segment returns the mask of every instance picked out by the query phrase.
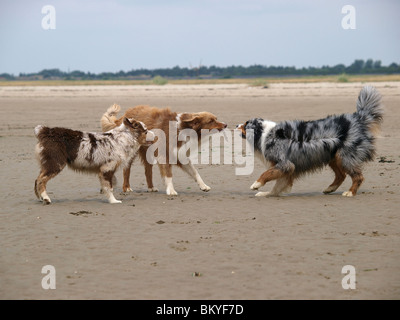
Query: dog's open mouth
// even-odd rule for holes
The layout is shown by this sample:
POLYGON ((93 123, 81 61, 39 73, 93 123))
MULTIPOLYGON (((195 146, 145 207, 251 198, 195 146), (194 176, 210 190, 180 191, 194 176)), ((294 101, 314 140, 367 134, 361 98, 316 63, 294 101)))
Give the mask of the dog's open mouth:
POLYGON ((216 129, 220 132, 226 129, 227 129, 227 124, 223 122, 222 122, 214 129, 216 129))
POLYGON ((213 131, 211 130, 217 130, 219 132, 223 131, 227 128, 225 127, 215 127, 207 130, 213 131))

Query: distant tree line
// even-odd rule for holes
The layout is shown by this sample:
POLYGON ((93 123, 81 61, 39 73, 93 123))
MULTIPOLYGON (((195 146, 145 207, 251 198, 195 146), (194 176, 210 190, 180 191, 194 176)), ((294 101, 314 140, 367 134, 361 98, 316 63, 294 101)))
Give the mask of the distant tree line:
POLYGON ((373 61, 372 59, 364 60, 360 59, 354 61, 351 65, 347 66, 340 64, 333 66, 312 67, 302 68, 278 66, 252 65, 247 67, 241 66, 230 66, 226 67, 208 66, 200 66, 196 68, 189 68, 176 66, 172 68, 144 69, 135 69, 126 72, 120 71, 115 73, 109 72, 105 72, 97 74, 88 72, 78 71, 65 72, 58 69, 46 69, 36 73, 20 73, 17 77, 11 74, 5 73, 0 74, 0 79, 7 80, 54 80, 58 79, 65 80, 113 80, 136 79, 149 79, 158 76, 169 78, 235 78, 283 76, 310 76, 347 74, 351 75, 368 74, 396 74, 400 73, 400 65, 393 63, 388 66, 382 66, 380 60, 373 61))

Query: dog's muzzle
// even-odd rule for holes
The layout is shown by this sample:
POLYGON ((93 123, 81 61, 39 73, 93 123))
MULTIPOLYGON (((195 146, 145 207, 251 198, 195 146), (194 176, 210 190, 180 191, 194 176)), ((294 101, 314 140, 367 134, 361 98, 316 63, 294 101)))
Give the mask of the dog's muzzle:
POLYGON ((149 130, 150 131, 147 131, 146 137, 146 141, 147 145, 151 145, 154 142, 155 136, 154 132, 149 130))
POLYGON ((246 140, 245 129, 243 124, 240 124, 236 125, 236 130, 240 130, 241 136, 244 140, 245 138, 246 140))

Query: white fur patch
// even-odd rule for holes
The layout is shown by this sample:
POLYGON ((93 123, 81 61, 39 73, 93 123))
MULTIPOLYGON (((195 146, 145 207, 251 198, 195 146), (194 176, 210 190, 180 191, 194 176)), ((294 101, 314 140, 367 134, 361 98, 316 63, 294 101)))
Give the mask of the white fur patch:
POLYGON ((109 166, 109 170, 116 166, 129 161, 136 153, 140 146, 134 139, 132 135, 126 130, 123 124, 121 126, 109 132, 115 133, 113 139, 98 133, 90 133, 90 134, 94 136, 97 142, 96 149, 92 150, 93 147, 90 141, 89 133, 84 132, 83 135, 76 158, 71 166, 76 169, 82 169, 105 165, 109 166), (101 140, 107 141, 103 145, 99 145, 101 140))
POLYGON ((46 160, 43 160, 41 156, 41 152, 43 151, 43 146, 39 143, 37 143, 35 147, 35 153, 36 157, 39 162, 39 163, 43 163, 44 165, 45 161, 46 160))
MULTIPOLYGON (((207 192, 211 190, 211 188, 205 184, 202 180, 200 182, 198 179, 198 182, 199 186, 202 191, 207 192)), ((201 179, 201 178, 199 175, 198 177, 201 179)))
POLYGON ((178 113, 176 117, 178 131, 181 127, 181 115, 183 114, 179 113, 178 113))
POLYGON ((337 190, 338 186, 334 185, 335 186, 330 186, 326 188, 326 189, 322 192, 326 194, 329 193, 333 192, 337 190))
POLYGON ((276 125, 276 123, 272 121, 264 120, 263 123, 263 132, 261 138, 261 146, 262 154, 266 153, 265 152, 266 142, 266 138, 271 129, 273 129, 276 125))
POLYGON ((260 189, 258 188, 262 187, 262 184, 258 181, 256 181, 251 185, 250 189, 255 190, 260 189))
POLYGON ((38 136, 43 127, 42 125, 39 125, 34 128, 34 132, 35 136, 38 136))
POLYGON ((266 197, 270 195, 270 192, 258 192, 258 193, 254 195, 257 197, 266 197))
POLYGON ((142 126, 144 130, 147 130, 147 128, 145 124, 141 121, 139 121, 142 126))
POLYGON ((146 137, 146 141, 154 141, 155 139, 155 135, 153 131, 149 130, 150 131, 147 131, 146 137))
POLYGON ((43 191, 40 196, 44 203, 46 204, 50 204, 51 202, 51 201, 46 191, 43 191))
POLYGON ((166 193, 167 195, 171 195, 175 196, 179 194, 175 191, 172 181, 172 177, 165 177, 166 191, 166 193))
POLYGON ((350 191, 346 191, 342 193, 342 196, 351 197, 353 197, 353 193, 350 191))
POLYGON ((103 189, 105 193, 106 193, 108 198, 108 202, 111 204, 120 203, 122 203, 122 201, 118 200, 114 197, 112 188, 108 188, 106 187, 103 189))
POLYGON ((207 192, 211 190, 211 188, 205 184, 201 177, 197 171, 196 169, 195 179, 199 186, 202 191, 207 192))

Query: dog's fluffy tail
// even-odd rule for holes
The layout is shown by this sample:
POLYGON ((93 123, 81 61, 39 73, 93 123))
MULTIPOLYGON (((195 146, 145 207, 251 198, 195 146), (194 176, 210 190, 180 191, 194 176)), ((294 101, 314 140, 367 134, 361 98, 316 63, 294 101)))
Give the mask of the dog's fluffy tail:
POLYGON ((43 128, 43 126, 41 125, 37 125, 34 129, 34 133, 36 137, 38 137, 40 133, 43 128))
POLYGON ((362 88, 357 101, 357 112, 361 117, 362 121, 363 121, 369 126, 370 130, 375 133, 379 132, 381 124, 383 120, 383 108, 381 102, 381 96, 379 92, 375 88, 371 86, 366 86, 362 88))
POLYGON ((105 132, 113 129, 117 126, 115 122, 117 120, 116 115, 120 110, 121 108, 119 105, 115 104, 113 104, 113 105, 109 107, 105 113, 103 115, 100 121, 101 121, 101 123, 102 131, 105 132))

